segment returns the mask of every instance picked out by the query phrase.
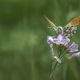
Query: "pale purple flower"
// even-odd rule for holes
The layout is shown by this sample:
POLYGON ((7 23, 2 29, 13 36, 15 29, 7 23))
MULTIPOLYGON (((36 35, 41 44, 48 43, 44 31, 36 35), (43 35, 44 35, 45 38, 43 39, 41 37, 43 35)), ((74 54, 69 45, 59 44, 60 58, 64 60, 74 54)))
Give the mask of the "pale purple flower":
POLYGON ((62 36, 64 35, 59 34, 57 37, 57 41, 56 44, 61 44, 65 46, 70 42, 70 39, 66 37, 62 36))
POLYGON ((77 45, 74 41, 69 47, 69 52, 72 52, 73 53, 78 51, 78 43, 77 45))
POLYGON ((47 40, 48 44, 56 44, 57 42, 57 37, 55 36, 48 36, 47 40))
POLYGON ((47 40, 48 44, 61 44, 65 46, 70 42, 70 39, 69 38, 62 36, 64 35, 59 34, 58 36, 48 36, 48 39, 47 40))
POLYGON ((53 41, 53 36, 48 36, 47 40, 48 44, 53 44, 54 40, 53 41))

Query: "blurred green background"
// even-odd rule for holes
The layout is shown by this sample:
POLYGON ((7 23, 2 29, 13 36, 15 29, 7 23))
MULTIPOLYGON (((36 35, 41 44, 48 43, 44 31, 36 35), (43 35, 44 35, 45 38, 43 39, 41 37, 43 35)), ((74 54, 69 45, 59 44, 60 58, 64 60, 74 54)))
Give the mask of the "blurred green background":
MULTIPOLYGON (((64 26, 65 25, 73 18, 80 15, 80 0, 0 0, 0 80, 49 80, 50 68, 50 54, 50 49, 47 43, 47 36, 50 35, 54 35, 54 32, 52 32, 47 28, 48 26, 47 22, 44 18, 44 14, 45 15, 55 23, 55 24, 64 26)), ((80 80, 80 63, 79 59, 77 60, 63 61, 63 64, 59 67, 57 69, 56 74, 56 79, 54 80, 80 80)), ((73 40, 80 44, 80 37, 79 39, 80 33, 80 29, 79 27, 77 33, 73 38, 73 40)))

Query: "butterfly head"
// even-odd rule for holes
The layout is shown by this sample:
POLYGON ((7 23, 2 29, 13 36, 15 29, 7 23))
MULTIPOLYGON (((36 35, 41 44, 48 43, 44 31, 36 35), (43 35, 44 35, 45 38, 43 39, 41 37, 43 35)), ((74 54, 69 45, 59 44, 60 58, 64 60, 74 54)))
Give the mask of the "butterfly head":
POLYGON ((61 34, 63 34, 63 27, 62 26, 58 26, 57 28, 57 32, 61 34))

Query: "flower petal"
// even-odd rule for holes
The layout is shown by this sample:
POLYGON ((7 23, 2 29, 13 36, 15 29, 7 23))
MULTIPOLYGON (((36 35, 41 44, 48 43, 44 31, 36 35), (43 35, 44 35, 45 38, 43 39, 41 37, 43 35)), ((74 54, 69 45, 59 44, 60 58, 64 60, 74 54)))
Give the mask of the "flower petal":
POLYGON ((66 37, 62 36, 64 35, 59 34, 57 38, 58 42, 57 44, 61 44, 65 46, 70 42, 70 39, 66 37))
POLYGON ((69 38, 65 38, 61 41, 64 46, 69 45, 67 44, 71 41, 70 40, 69 38))
POLYGON ((64 36, 63 37, 60 33, 57 37, 58 40, 61 41, 63 40, 64 36))
POLYGON ((77 52, 78 50, 78 43, 77 45, 74 41, 69 47, 69 52, 77 52))
POLYGON ((47 40, 48 44, 53 44, 53 36, 48 36, 47 40))

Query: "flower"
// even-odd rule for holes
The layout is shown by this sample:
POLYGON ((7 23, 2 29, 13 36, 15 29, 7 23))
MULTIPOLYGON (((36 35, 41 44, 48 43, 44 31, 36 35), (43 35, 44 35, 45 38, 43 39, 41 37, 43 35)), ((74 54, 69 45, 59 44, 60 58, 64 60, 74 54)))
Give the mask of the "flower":
POLYGON ((70 39, 60 34, 57 36, 57 40, 56 44, 61 44, 65 46, 70 42, 70 39))
POLYGON ((57 45, 61 44, 65 46, 70 42, 70 39, 60 34, 57 36, 48 36, 47 42, 49 43, 47 44, 59 44, 57 45))
POLYGON ((77 45, 74 41, 69 47, 69 52, 72 52, 73 53, 78 51, 78 43, 77 45))
POLYGON ((53 44, 54 42, 53 36, 48 36, 47 42, 49 43, 47 44, 53 44))

